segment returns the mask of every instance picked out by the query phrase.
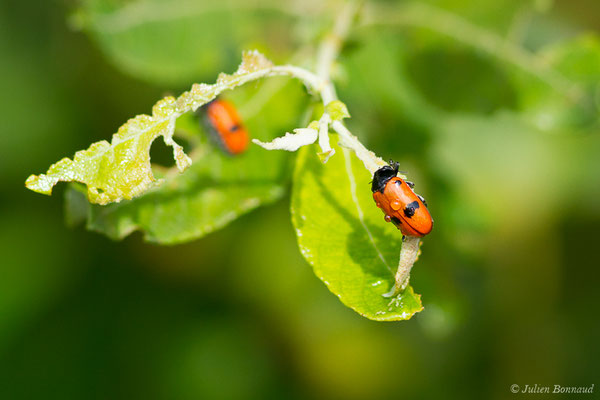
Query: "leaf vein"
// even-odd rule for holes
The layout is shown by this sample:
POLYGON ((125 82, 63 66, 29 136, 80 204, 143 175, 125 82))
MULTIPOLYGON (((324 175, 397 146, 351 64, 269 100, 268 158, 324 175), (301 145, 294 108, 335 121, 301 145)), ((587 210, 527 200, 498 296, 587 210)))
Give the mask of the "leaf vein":
POLYGON ((371 232, 367 226, 364 219, 364 213, 358 201, 356 189, 356 183, 354 175, 352 169, 349 150, 343 147, 343 152, 345 164, 345 168, 349 179, 350 185, 350 190, 353 202, 356 206, 358 217, 361 224, 363 228, 366 232, 370 242, 376 252, 378 257, 389 271, 394 274, 393 269, 389 266, 384 257, 382 253, 376 244, 373 236, 371 232))

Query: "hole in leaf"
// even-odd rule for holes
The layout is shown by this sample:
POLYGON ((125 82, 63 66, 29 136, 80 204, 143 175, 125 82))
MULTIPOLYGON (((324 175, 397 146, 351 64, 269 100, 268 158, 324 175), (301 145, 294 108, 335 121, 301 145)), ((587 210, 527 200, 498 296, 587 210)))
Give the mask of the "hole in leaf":
MULTIPOLYGON (((150 150, 150 158, 152 165, 164 168, 168 168, 175 167, 175 161, 173 155, 173 149, 171 146, 167 146, 161 138, 157 138, 153 143, 150 150)), ((184 152, 189 155, 190 151, 190 143, 180 137, 176 138, 176 142, 184 148, 184 152)))

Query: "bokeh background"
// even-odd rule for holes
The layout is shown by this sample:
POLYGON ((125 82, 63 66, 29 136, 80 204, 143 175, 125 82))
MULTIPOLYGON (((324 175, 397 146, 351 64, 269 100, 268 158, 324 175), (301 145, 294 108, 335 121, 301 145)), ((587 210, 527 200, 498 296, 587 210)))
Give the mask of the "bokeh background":
MULTIPOLYGON (((415 23, 387 24, 375 14, 360 17, 335 70, 339 94, 353 113, 349 125, 376 153, 399 160, 428 200, 437 224, 413 273, 412 282, 426 309, 407 322, 375 323, 344 307, 315 276, 298 251, 289 213, 289 197, 239 218, 224 229, 182 246, 160 246, 144 242, 139 232, 117 243, 81 227, 68 228, 64 222, 62 186, 50 198, 27 191, 23 184, 28 174, 42 172, 53 162, 110 135, 131 116, 146 112, 164 93, 178 93, 198 81, 212 81, 219 71, 234 71, 242 48, 258 48, 279 63, 292 59, 309 67, 317 44, 342 5, 338 2, 222 2, 96 0, 92 1, 0 1, 0 111, 0 205, 0 399, 267 399, 513 398, 510 385, 596 386, 594 396, 599 395, 600 338, 600 141, 598 123, 600 60, 596 36, 600 28, 600 4, 594 0, 528 1, 430 1, 432 9, 467 23, 485 32, 533 52, 586 34, 586 57, 570 59, 589 100, 581 110, 555 99, 560 97, 531 71, 513 66, 503 47, 490 52, 415 23)), ((375 6, 401 10, 408 2, 377 2, 375 6)))

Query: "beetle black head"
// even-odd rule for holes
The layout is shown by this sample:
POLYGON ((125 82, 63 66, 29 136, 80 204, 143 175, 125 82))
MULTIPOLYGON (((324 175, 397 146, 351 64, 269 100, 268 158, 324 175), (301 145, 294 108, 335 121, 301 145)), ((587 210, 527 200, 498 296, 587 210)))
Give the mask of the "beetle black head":
POLYGON ((399 164, 391 160, 390 161, 389 165, 384 166, 379 169, 374 173, 372 183, 372 192, 374 193, 378 191, 383 194, 386 185, 389 180, 397 176, 398 172, 399 164))

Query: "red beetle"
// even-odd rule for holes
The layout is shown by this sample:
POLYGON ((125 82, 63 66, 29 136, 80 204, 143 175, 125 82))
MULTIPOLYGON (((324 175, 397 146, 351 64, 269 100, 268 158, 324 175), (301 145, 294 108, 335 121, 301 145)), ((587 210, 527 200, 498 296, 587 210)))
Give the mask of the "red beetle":
POLYGON ((233 155, 237 155, 243 153, 248 148, 249 142, 249 135, 240 118, 234 106, 229 102, 224 100, 216 99, 209 103, 205 107, 205 120, 211 134, 222 149, 227 153, 233 155))
POLYGON ((398 171, 398 163, 391 161, 389 165, 384 166, 375 172, 373 177, 372 186, 373 198, 379 208, 384 212, 386 221, 391 222, 405 235, 418 237, 422 237, 431 232, 433 225, 433 220, 427 208, 426 201, 419 195, 415 194, 413 190, 414 184, 397 177, 398 171))

